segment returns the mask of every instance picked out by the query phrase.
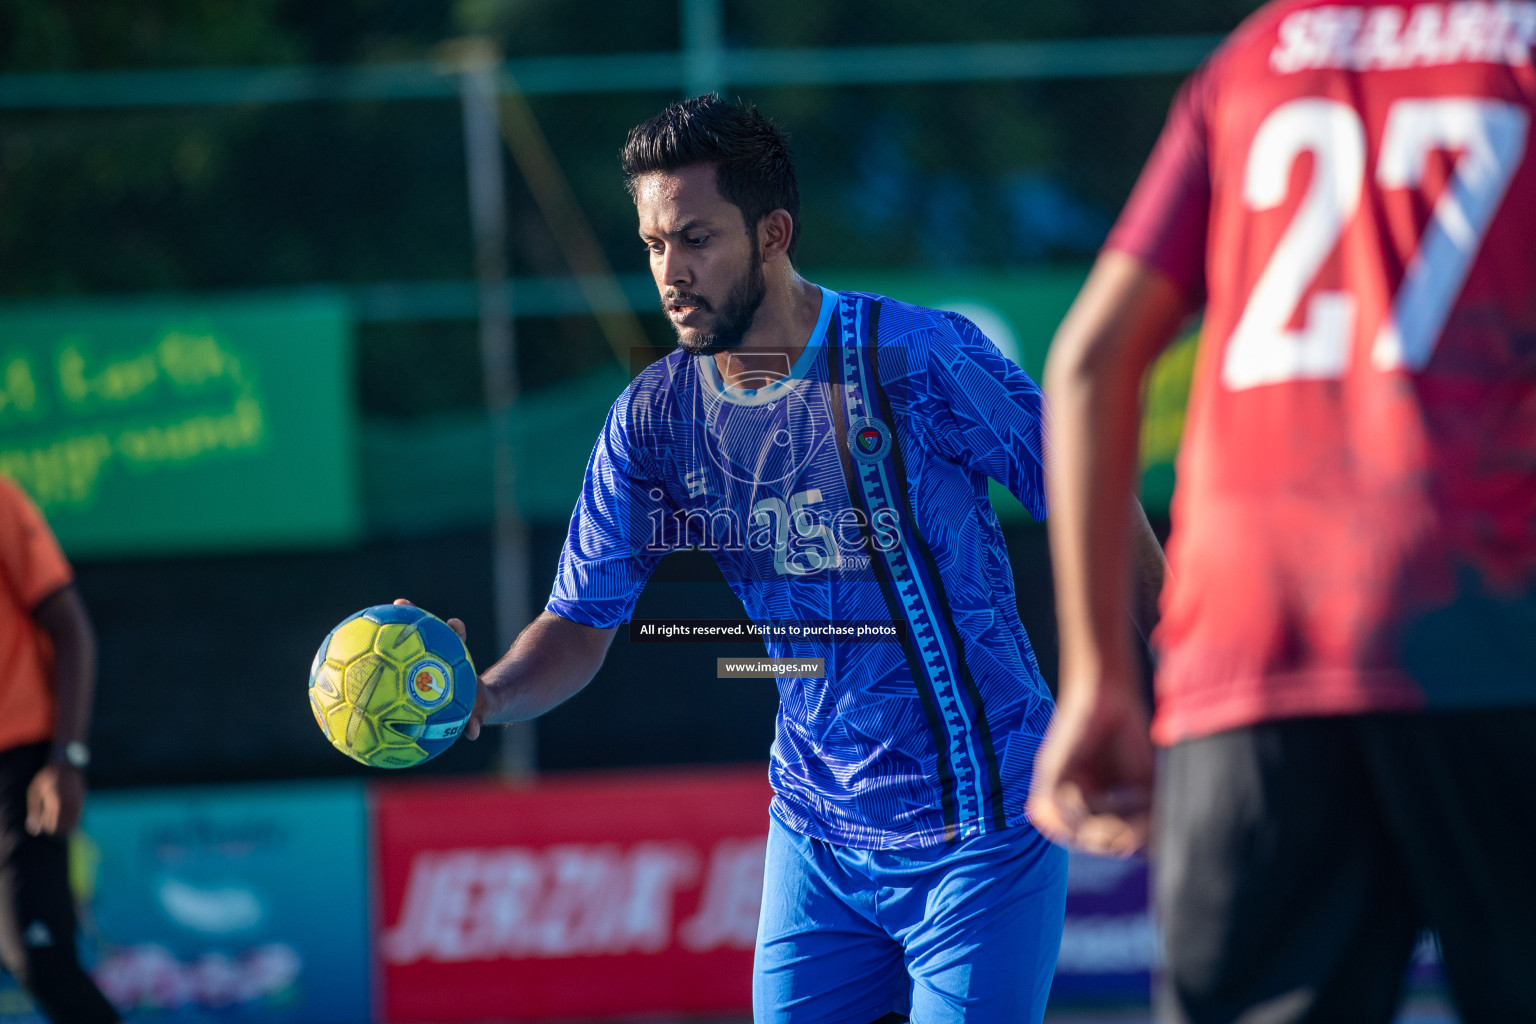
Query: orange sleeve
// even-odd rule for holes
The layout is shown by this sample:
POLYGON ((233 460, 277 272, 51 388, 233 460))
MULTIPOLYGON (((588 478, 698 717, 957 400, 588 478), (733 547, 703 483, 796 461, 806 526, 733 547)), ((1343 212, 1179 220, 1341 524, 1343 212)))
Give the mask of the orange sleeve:
POLYGON ((19 486, 0 476, 0 574, 23 607, 32 609, 73 580, 72 570, 54 535, 37 507, 19 486))

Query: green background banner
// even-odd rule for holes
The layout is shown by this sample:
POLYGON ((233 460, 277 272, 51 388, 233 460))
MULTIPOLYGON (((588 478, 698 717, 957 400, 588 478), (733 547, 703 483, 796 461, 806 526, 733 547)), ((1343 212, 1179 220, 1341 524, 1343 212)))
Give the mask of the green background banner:
MULTIPOLYGON (((39 501, 71 555, 93 557, 243 550, 347 543, 362 534, 407 535, 483 525, 491 520, 490 426, 483 412, 467 411, 359 424, 353 389, 351 325, 347 302, 327 292, 251 300, 94 302, 0 310, 0 472, 15 478, 39 501)), ((833 287, 870 291, 967 315, 1038 380, 1052 335, 1083 282, 1084 268, 991 273, 837 272, 817 277, 833 287)), ((517 461, 518 507, 533 522, 564 523, 577 497, 588 455, 608 409, 628 380, 623 368, 608 366, 521 397, 507 415, 517 461)), ((1167 509, 1194 353, 1192 335, 1169 348, 1148 377, 1142 439, 1142 500, 1154 514, 1167 509)), ((993 499, 1003 521, 1028 521, 1028 513, 998 484, 993 499)))
POLYGON ((95 302, 0 309, 0 472, 15 479, 37 500, 71 556, 117 556, 335 543, 354 539, 359 529, 350 317, 345 302, 324 294, 254 300, 95 302))

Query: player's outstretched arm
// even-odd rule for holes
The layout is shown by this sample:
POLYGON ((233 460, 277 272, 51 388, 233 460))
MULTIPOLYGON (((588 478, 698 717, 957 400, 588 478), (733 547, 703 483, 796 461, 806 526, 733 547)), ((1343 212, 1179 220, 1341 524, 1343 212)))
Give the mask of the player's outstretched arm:
POLYGON ((597 628, 578 623, 545 611, 523 630, 506 655, 482 673, 475 709, 466 727, 466 736, 475 740, 482 725, 502 724, 535 718, 567 700, 587 685, 601 666, 617 629, 597 628))
POLYGON ((1135 258, 1112 251, 1102 255, 1053 342, 1045 376, 1052 407, 1053 445, 1047 473, 1051 510, 1048 523, 1056 584, 1061 656, 1057 712, 1036 761, 1029 811, 1033 823, 1052 839, 1096 852, 1129 855, 1145 844, 1149 821, 1152 754, 1136 661, 1125 624, 1133 555, 1139 562, 1150 555, 1125 526, 1136 463, 1140 383, 1148 365, 1177 329, 1186 306, 1173 281, 1135 258))

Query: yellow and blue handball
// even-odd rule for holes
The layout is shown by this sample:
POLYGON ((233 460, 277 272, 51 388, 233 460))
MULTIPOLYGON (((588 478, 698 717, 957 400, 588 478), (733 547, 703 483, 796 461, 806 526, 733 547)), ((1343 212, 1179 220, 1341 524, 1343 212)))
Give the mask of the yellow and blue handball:
POLYGON ((334 746, 357 761, 374 767, 403 768, 424 763, 448 748, 462 732, 476 700, 477 676, 469 655, 459 636, 442 620, 412 605, 383 605, 366 608, 343 621, 322 642, 310 670, 309 701, 317 723, 334 746))

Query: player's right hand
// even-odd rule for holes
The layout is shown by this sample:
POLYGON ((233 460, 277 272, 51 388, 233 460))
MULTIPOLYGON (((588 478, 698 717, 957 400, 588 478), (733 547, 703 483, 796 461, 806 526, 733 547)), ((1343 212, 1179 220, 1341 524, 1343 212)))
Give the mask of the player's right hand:
POLYGON ((1150 826, 1153 755, 1145 706, 1136 687, 1099 681, 1073 686, 1064 681, 1060 703, 1037 755, 1027 813, 1035 827, 1054 842, 1095 854, 1127 857, 1146 847, 1150 826))
MULTIPOLYGON (((469 740, 476 740, 480 734, 484 713, 485 689, 483 685, 477 685, 475 706, 465 724, 464 735, 469 740)), ((451 617, 445 620, 446 624, 456 632, 461 640, 467 644, 467 631, 463 621, 455 617, 451 617)), ((396 605, 414 606, 412 601, 402 598, 397 598, 392 603, 396 605)))

